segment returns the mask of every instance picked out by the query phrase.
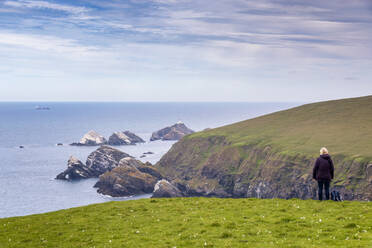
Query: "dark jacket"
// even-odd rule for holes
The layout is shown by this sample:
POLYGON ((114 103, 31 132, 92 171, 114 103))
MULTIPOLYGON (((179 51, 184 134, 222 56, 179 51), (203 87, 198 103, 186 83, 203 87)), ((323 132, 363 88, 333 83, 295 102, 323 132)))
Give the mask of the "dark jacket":
POLYGON ((318 157, 317 159, 313 169, 313 179, 315 179, 318 181, 330 181, 333 179, 334 175, 334 167, 333 162, 331 158, 328 154, 323 154, 325 155, 320 155, 319 159, 318 157))

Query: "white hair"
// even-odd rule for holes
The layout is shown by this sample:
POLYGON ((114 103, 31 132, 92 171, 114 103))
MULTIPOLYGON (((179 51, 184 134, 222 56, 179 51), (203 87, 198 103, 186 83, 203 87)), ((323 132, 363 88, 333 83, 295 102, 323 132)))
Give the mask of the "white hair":
POLYGON ((328 154, 328 152, 327 148, 323 147, 320 149, 320 155, 328 154))

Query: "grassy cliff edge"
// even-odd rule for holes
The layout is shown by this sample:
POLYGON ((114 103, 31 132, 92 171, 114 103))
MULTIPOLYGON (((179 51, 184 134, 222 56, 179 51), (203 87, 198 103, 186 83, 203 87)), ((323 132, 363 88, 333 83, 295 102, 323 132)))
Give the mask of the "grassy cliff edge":
POLYGON ((310 104, 244 121, 230 125, 197 133, 184 137, 180 142, 176 143, 157 165, 167 178, 182 185, 192 194, 209 196, 236 197, 252 197, 269 198, 273 197, 288 198, 314 198, 316 190, 311 178, 311 172, 314 160, 318 155, 318 150, 323 146, 328 147, 335 162, 335 179, 332 186, 344 193, 346 199, 372 200, 372 96, 323 102, 310 104))

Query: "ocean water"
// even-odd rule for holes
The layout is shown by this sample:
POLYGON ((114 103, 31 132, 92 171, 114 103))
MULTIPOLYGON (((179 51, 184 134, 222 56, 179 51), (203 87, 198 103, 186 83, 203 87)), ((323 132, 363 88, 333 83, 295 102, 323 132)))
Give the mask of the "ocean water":
POLYGON ((66 169, 68 157, 73 154, 84 162, 89 154, 98 147, 77 147, 67 145, 78 140, 89 130, 94 130, 108 138, 113 132, 118 131, 130 130, 145 139, 146 143, 133 146, 122 146, 118 148, 138 158, 143 152, 151 151, 155 153, 140 160, 155 163, 170 149, 174 141, 162 141, 148 142, 152 132, 180 121, 196 131, 220 126, 255 117, 260 115, 285 109, 299 105, 298 103, 6 103, 2 102, 0 106, 0 217, 20 216, 115 200, 125 200, 136 199, 151 196, 146 195, 123 198, 114 198, 98 194, 93 186, 98 179, 92 179, 69 182, 54 179, 57 174, 66 169), (35 110, 37 105, 50 107, 50 110, 35 110), (63 146, 56 146, 57 143, 63 143, 63 146), (18 146, 25 146, 21 150, 18 146))

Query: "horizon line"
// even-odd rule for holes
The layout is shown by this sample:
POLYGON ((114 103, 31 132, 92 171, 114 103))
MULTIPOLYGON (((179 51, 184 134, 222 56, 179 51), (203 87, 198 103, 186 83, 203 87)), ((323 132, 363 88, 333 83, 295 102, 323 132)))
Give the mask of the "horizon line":
POLYGON ((0 103, 304 103, 308 101, 301 102, 299 101, 1 101, 0 99, 0 103))

